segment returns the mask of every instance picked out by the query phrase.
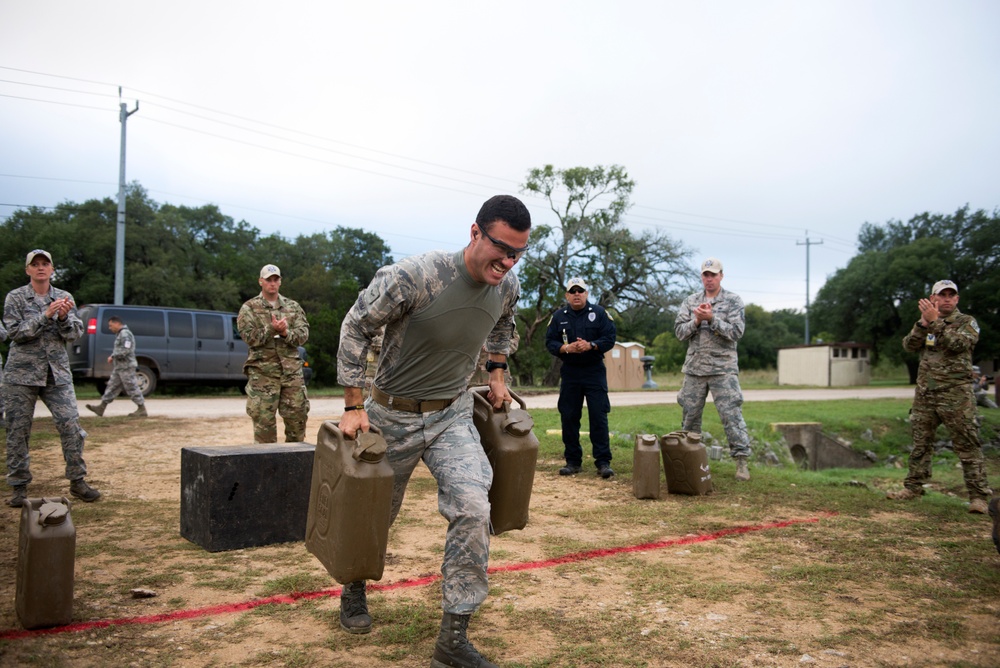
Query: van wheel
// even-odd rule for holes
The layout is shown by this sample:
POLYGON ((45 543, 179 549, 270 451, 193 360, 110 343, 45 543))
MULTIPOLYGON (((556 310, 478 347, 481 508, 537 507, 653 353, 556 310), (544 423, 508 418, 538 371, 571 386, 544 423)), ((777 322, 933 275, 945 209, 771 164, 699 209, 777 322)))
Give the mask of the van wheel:
POLYGON ((155 373, 149 368, 145 366, 139 365, 136 370, 136 376, 138 387, 144 397, 153 393, 157 385, 157 379, 155 373))

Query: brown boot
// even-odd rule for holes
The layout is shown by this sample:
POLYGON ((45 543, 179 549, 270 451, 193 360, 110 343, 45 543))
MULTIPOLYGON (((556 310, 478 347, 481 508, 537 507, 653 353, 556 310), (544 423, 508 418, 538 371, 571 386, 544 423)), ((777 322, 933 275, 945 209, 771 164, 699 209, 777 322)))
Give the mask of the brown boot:
POLYGON ((137 409, 131 413, 128 414, 129 417, 149 417, 144 404, 139 405, 137 409))
POLYGON ((106 408, 108 404, 102 401, 99 405, 86 404, 86 408, 92 412, 99 416, 103 416, 106 408))
POLYGON ((988 511, 987 502, 983 499, 978 498, 970 501, 969 511, 968 512, 972 514, 986 514, 988 511))
POLYGON ((71 481, 70 492, 72 496, 88 503, 96 501, 101 497, 101 493, 87 484, 83 478, 71 481))
POLYGON ((471 615, 463 615, 444 613, 442 619, 440 632, 431 661, 431 668, 500 668, 495 664, 490 662, 484 658, 466 637, 467 629, 471 615))
POLYGON ((17 485, 12 487, 12 497, 6 502, 8 506, 18 508, 23 506, 27 496, 27 485, 17 485))
POLYGON ((747 458, 746 456, 737 456, 736 458, 737 467, 735 477, 736 480, 741 481, 750 481, 750 476, 747 458))
POLYGON ((922 495, 907 488, 887 493, 886 498, 892 500, 912 500, 920 498, 922 495))

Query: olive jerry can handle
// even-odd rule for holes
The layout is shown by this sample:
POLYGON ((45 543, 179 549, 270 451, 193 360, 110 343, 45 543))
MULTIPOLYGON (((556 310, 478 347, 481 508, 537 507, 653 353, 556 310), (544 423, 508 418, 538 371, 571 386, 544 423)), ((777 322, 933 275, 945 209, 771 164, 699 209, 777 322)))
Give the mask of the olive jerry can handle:
MULTIPOLYGON (((498 413, 509 413, 511 409, 511 402, 504 401, 501 409, 495 409, 486 397, 489 391, 488 386, 470 388, 475 401, 490 409, 491 412, 498 413)), ((516 401, 521 410, 526 410, 526 404, 519 395, 508 387, 508 392, 512 398, 516 401)))
POLYGON ((387 444, 380 429, 374 425, 369 425, 369 431, 356 433, 354 438, 347 437, 339 428, 339 422, 333 423, 345 442, 350 441, 354 442, 352 454, 353 459, 357 461, 376 462, 383 458, 387 449, 387 444))

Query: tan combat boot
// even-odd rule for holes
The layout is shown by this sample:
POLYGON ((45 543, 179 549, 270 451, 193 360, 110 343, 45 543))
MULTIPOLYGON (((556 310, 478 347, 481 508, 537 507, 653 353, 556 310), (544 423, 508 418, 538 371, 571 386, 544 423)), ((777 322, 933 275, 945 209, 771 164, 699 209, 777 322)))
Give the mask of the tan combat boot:
POLYGON ((746 481, 750 480, 750 475, 748 467, 747 456, 736 456, 737 470, 734 478, 739 481, 746 481))
POLYGON ((99 416, 103 416, 106 408, 108 404, 102 401, 99 405, 86 404, 86 408, 92 412, 99 416))

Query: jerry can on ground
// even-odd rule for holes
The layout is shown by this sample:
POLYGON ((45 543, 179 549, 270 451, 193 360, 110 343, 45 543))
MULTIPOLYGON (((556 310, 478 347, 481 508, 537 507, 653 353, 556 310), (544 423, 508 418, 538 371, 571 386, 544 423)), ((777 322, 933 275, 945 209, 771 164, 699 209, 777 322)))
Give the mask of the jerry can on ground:
POLYGON ((699 433, 675 431, 661 437, 661 448, 665 474, 669 494, 705 495, 713 491, 708 455, 699 433))
POLYGON ((383 574, 390 522, 393 487, 393 471, 386 457, 386 442, 374 425, 368 433, 359 433, 354 440, 345 438, 336 422, 326 420, 320 428, 314 458, 306 530, 305 544, 308 551, 315 555, 337 582, 345 584, 359 580, 380 580, 383 574))
POLYGON ((24 628, 31 629, 69 624, 72 620, 76 531, 70 515, 70 502, 64 497, 52 498, 30 498, 25 500, 21 510, 15 602, 16 614, 24 628))
POLYGON ((651 434, 641 434, 636 436, 634 449, 633 468, 633 492, 636 499, 660 499, 660 446, 657 437, 651 434))
POLYGON ((523 529, 528 521, 530 500, 539 447, 539 442, 533 431, 534 422, 526 410, 525 404, 518 395, 511 391, 511 395, 520 407, 512 409, 506 402, 503 410, 496 412, 487 398, 489 387, 478 387, 471 390, 474 398, 473 419, 493 471, 493 482, 489 492, 489 499, 491 506, 491 532, 495 535, 514 529, 523 529))

